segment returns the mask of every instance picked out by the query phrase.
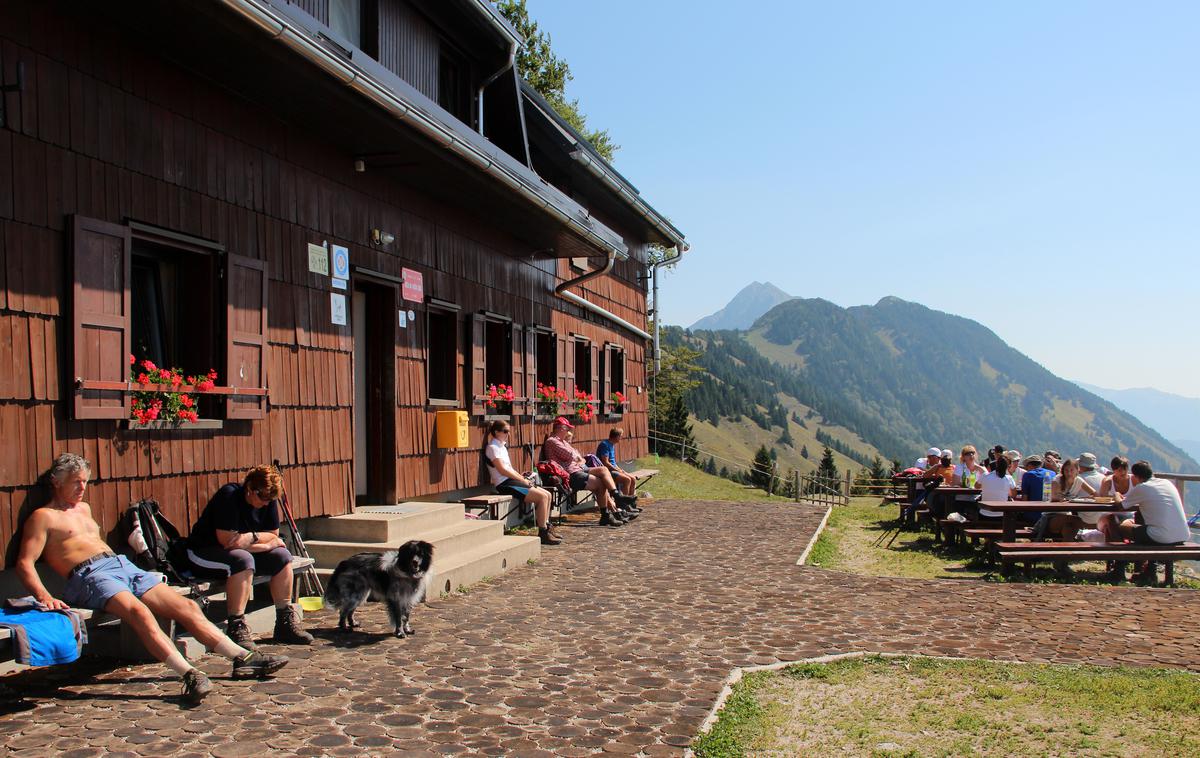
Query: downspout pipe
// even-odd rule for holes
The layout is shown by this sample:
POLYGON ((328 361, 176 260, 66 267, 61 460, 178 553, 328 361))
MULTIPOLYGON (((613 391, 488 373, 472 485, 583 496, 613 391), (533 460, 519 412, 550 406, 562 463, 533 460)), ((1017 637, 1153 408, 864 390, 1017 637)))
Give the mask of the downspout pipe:
POLYGON ((478 102, 478 133, 484 136, 484 104, 485 90, 489 86, 508 70, 513 68, 515 64, 515 58, 518 48, 517 42, 513 41, 510 44, 509 51, 506 63, 499 69, 488 77, 479 85, 477 98, 478 102))
POLYGON ((661 371, 660 322, 661 324, 661 316, 659 298, 659 267, 677 262, 688 249, 687 245, 676 245, 673 249, 673 254, 652 264, 653 310, 654 319, 653 352, 655 376, 661 371))
POLYGON ((558 285, 554 291, 555 295, 604 318, 610 321, 645 340, 653 339, 651 334, 624 319, 568 290, 581 285, 588 281, 609 274, 613 268, 616 258, 615 252, 610 250, 607 254, 604 266, 585 273, 578 277, 566 281, 558 285))

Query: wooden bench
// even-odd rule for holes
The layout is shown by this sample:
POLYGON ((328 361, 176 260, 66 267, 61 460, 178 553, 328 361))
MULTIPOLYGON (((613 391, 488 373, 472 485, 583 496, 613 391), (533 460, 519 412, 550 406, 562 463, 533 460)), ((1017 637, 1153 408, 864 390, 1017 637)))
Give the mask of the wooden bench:
POLYGON ((1075 562, 1080 561, 1122 561, 1129 562, 1146 561, 1161 562, 1165 564, 1167 585, 1174 585, 1174 562, 1178 560, 1200 560, 1200 543, 1188 542, 1175 546, 1140 545, 1121 542, 1094 543, 1082 542, 996 542, 995 549, 1007 574, 1013 562, 1022 561, 1027 576, 1032 574, 1033 565, 1038 562, 1047 561, 1075 562))
POLYGON ((499 520, 500 508, 510 506, 513 499, 510 495, 492 494, 484 494, 464 498, 460 501, 467 511, 479 510, 481 514, 486 513, 491 520, 499 520))
POLYGON ((635 491, 640 488, 661 472, 655 469, 641 469, 627 473, 634 478, 636 482, 635 487, 635 491))
MULTIPOLYGON (((119 636, 115 651, 119 657, 142 657, 141 644, 133 633, 123 628, 119 619, 107 613, 84 608, 72 608, 87 624, 90 635, 93 630, 112 629, 119 636)), ((224 581, 194 581, 191 586, 169 585, 177 593, 199 600, 211 598, 224 592, 224 581)), ((14 570, 0 571, 0 597, 24 597, 30 593, 16 577, 14 570)), ((15 653, 11 640, 11 631, 0 628, 0 673, 7 673, 18 668, 13 661, 15 653)), ((53 595, 61 597, 65 581, 41 562, 36 565, 42 583, 53 595)), ((163 622, 165 631, 181 648, 190 646, 190 650, 180 650, 186 655, 193 657, 203 652, 198 643, 189 646, 179 642, 173 622, 163 622)), ((293 557, 291 564, 295 574, 316 564, 313 558, 293 557)), ((268 584, 272 578, 268 576, 255 576, 251 583, 256 586, 268 584)), ((89 641, 89 649, 95 646, 89 641)))

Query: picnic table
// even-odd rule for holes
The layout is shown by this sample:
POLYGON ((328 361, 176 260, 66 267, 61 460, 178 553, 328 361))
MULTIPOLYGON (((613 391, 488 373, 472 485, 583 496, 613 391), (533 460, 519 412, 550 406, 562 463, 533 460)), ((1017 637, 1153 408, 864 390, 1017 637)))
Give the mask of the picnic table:
POLYGON ((1016 537, 1017 517, 1021 513, 1054 512, 1090 512, 1119 513, 1129 510, 1119 504, 1097 502, 1093 500, 1074 500, 1070 501, 981 501, 979 507, 1002 513, 1003 542, 1014 542, 1016 537))

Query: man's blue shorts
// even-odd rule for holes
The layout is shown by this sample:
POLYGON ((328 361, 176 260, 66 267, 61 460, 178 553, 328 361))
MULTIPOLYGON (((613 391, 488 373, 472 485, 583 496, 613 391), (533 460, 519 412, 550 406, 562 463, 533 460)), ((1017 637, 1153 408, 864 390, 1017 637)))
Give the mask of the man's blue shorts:
POLYGON ((73 569, 67 580, 63 598, 70 606, 102 610, 113 597, 121 592, 128 591, 139 598, 162 581, 157 575, 139 569, 124 556, 111 555, 87 563, 80 568, 73 569))

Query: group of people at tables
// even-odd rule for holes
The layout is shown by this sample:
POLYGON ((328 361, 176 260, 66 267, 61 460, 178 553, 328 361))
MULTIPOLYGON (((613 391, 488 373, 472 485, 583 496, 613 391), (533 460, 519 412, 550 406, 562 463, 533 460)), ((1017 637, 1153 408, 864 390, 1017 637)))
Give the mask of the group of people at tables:
MULTIPOLYGON (((981 463, 975 446, 967 445, 960 450, 958 463, 953 463, 951 450, 932 447, 908 472, 926 482, 911 507, 915 508, 933 490, 932 483, 978 490, 978 495, 957 495, 956 507, 969 513, 977 524, 1001 523, 1004 514, 986 505, 1012 500, 1061 502, 1087 498, 1113 503, 1111 512, 1059 510, 1049 506, 1044 512, 1026 512, 1018 515, 1034 525, 1034 540, 1085 541, 1098 543, 1127 542, 1138 545, 1174 546, 1189 541, 1191 534, 1179 490, 1169 481, 1155 477, 1151 464, 1143 460, 1131 464, 1126 457, 1113 456, 1108 467, 1099 466, 1095 455, 1086 451, 1075 458, 1064 458, 1055 450, 1023 457, 1020 452, 996 445, 981 463)), ((1158 567, 1148 562, 1133 579, 1152 582, 1158 567)), ((1115 581, 1124 581, 1125 564, 1115 561, 1106 577, 1115 581)), ((1064 562, 1056 565, 1061 574, 1071 573, 1064 562)))
MULTIPOLYGON (((562 469, 562 485, 572 492, 587 491, 593 494, 600 512, 600 526, 619 527, 636 518, 641 512, 636 494, 636 478, 618 466, 615 449, 625 433, 620 427, 611 429, 607 438, 598 444, 595 455, 584 455, 573 446, 574 424, 562 415, 553 422, 551 432, 543 443, 540 460, 552 462, 562 469)), ((549 519, 552 496, 534 472, 524 473, 517 471, 513 465, 507 447, 512 428, 506 420, 496 420, 489 426, 483 453, 493 487, 500 493, 532 506, 541 544, 560 545, 563 539, 549 519)))

